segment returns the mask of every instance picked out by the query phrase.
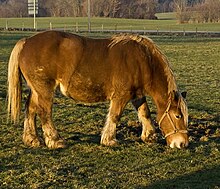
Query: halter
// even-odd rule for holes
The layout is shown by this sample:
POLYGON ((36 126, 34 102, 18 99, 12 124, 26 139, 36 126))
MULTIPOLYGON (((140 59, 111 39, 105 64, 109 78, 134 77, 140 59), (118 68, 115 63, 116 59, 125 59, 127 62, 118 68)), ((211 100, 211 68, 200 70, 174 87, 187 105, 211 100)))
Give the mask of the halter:
POLYGON ((159 124, 159 128, 162 132, 163 133, 165 134, 162 130, 161 126, 160 126, 165 117, 167 116, 173 128, 173 131, 170 132, 165 135, 164 138, 168 138, 167 137, 176 133, 181 133, 186 134, 189 132, 186 130, 181 130, 176 127, 169 113, 170 108, 171 104, 171 101, 169 101, 167 108, 164 113, 160 119, 158 123, 159 124))

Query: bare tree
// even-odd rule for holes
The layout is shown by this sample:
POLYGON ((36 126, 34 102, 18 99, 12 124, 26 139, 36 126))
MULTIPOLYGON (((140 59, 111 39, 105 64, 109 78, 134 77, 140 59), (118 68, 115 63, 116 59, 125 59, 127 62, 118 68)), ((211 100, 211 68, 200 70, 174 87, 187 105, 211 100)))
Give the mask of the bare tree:
POLYGON ((27 2, 24 0, 7 0, 9 1, 4 1, 4 2, 0 4, 0 16, 3 17, 22 17, 27 16, 27 2))
POLYGON ((120 1, 118 0, 110 0, 109 4, 110 2, 110 10, 111 14, 110 12, 111 16, 111 17, 115 17, 116 13, 120 10, 120 1))
POLYGON ((93 0, 92 5, 91 3, 92 14, 95 16, 113 17, 115 17, 115 16, 117 12, 120 8, 120 4, 119 0, 104 0, 106 1, 100 0, 93 0))
POLYGON ((78 16, 82 16, 82 4, 83 0, 76 0, 75 3, 75 7, 74 5, 75 9, 75 13, 77 13, 74 15, 78 16))
POLYGON ((192 9, 191 19, 194 21, 199 22, 220 22, 220 0, 204 0, 204 2, 200 3, 194 5, 192 9))
POLYGON ((172 12, 173 10, 173 2, 169 0, 164 0, 164 1, 158 4, 158 8, 159 12, 172 12))
POLYGON ((178 20, 179 23, 183 23, 188 20, 187 15, 187 0, 174 0, 174 5, 176 12, 176 16, 178 20))
POLYGON ((147 18, 150 19, 156 19, 156 15, 155 17, 158 1, 156 0, 147 0, 146 4, 147 8, 147 18))
POLYGON ((61 8, 60 10, 60 5, 62 1, 63 0, 55 0, 57 1, 52 0, 48 0, 45 2, 45 6, 47 10, 50 15, 51 16, 55 16, 53 17, 60 16, 60 12, 61 8))
POLYGON ((209 22, 217 22, 220 18, 220 0, 206 0, 205 2, 205 6, 207 7, 206 11, 207 9, 208 21, 209 22))

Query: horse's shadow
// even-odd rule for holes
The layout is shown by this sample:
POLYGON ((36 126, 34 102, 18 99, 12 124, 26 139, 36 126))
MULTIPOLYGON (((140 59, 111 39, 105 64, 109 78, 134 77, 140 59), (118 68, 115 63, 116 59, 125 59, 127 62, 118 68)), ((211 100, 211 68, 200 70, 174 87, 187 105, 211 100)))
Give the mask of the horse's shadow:
POLYGON ((162 188, 167 189, 175 189, 196 188, 211 188, 219 188, 220 186, 220 181, 219 177, 220 173, 220 166, 213 166, 212 168, 208 169, 199 170, 192 173, 177 177, 172 179, 162 180, 156 182, 149 186, 139 186, 136 188, 143 189, 158 189, 162 188))
MULTIPOLYGON (((201 119, 189 117, 189 126, 188 131, 189 129, 190 144, 191 142, 190 148, 195 148, 202 144, 207 143, 205 144, 212 142, 220 143, 220 131, 219 127, 220 123, 220 118, 217 114, 215 117, 211 117, 210 119, 201 118, 201 119)), ((133 125, 129 125, 125 122, 121 122, 117 127, 117 138, 119 141, 119 143, 124 145, 124 146, 133 144, 137 142, 142 142, 140 138, 142 130, 142 125, 138 122, 134 122, 134 124, 133 125)), ((70 141, 70 143, 85 143, 100 144, 100 140, 101 138, 100 133, 96 132, 98 133, 93 134, 87 133, 87 134, 79 132, 76 132, 69 135, 72 135, 65 140, 70 141)), ((155 120, 154 123, 156 127, 157 138, 156 142, 162 145, 165 145, 166 143, 165 139, 163 138, 161 133, 155 120)))
POLYGON ((75 143, 82 143, 80 144, 86 143, 99 144, 100 142, 100 136, 97 134, 86 134, 78 132, 73 133, 70 137, 69 136, 66 140, 72 143, 72 142, 75 143))

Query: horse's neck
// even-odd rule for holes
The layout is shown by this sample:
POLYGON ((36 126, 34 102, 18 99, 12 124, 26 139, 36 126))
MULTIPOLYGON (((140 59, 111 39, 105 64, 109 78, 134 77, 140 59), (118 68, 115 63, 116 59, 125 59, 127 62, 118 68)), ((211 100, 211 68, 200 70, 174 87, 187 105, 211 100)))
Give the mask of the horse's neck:
MULTIPOLYGON (((168 90, 167 86, 164 85, 160 83, 158 86, 158 82, 155 86, 155 88, 154 88, 152 97, 157 107, 158 111, 161 111, 159 110, 163 111, 163 110, 166 106, 168 102, 169 97, 168 90)), ((164 79, 160 81, 164 81, 161 83, 167 83, 164 79)))
POLYGON ((169 100, 169 96, 172 89, 175 90, 176 86, 173 75, 172 76, 172 71, 164 68, 159 61, 158 59, 157 62, 154 63, 157 64, 153 74, 152 89, 152 97, 154 100, 157 107, 158 111, 164 111, 164 107, 165 109, 169 100))
POLYGON ((151 82, 151 86, 150 93, 155 102, 156 106, 159 111, 163 111, 166 107, 169 100, 169 96, 173 90, 177 91, 177 88, 174 76, 170 67, 168 61, 166 57, 160 50, 152 41, 148 39, 145 39, 141 42, 151 50, 151 61, 153 62, 150 62, 152 68, 152 72, 151 78, 152 78, 151 82))

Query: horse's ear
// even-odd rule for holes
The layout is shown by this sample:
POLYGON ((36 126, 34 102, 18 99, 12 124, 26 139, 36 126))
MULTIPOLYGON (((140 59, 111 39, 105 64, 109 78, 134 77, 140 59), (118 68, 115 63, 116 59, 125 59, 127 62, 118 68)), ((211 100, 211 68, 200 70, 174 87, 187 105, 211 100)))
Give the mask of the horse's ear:
POLYGON ((184 99, 186 98, 187 92, 185 91, 186 92, 182 92, 181 94, 184 99))
POLYGON ((176 101, 178 101, 179 97, 179 93, 177 91, 173 90, 173 92, 171 94, 172 99, 176 101))

